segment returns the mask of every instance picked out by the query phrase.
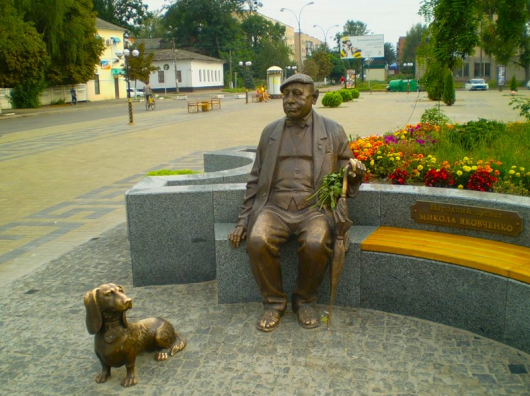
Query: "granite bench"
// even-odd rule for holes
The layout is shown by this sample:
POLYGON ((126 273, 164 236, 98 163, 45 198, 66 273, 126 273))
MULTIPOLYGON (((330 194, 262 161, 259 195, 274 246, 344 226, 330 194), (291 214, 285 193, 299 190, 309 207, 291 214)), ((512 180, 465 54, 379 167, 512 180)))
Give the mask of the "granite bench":
MULTIPOLYGON (((350 235, 350 247, 338 290, 337 305, 371 309, 417 317, 468 330, 530 352, 530 286, 523 277, 524 271, 504 263, 495 266, 495 260, 488 260, 489 271, 482 260, 475 258, 473 265, 450 261, 417 244, 405 251, 370 248, 378 236, 380 244, 391 245, 391 239, 400 236, 402 245, 408 232, 419 232, 412 239, 427 235, 436 236, 434 247, 441 248, 442 236, 449 243, 468 246, 472 240, 478 249, 481 244, 491 252, 500 247, 517 253, 523 262, 530 246, 530 227, 523 228, 530 218, 530 198, 480 192, 424 187, 364 184, 356 198, 348 201, 350 216, 354 222, 350 235), (419 222, 411 216, 411 208, 421 201, 431 201, 439 205, 461 205, 465 207, 514 212, 521 216, 521 227, 517 234, 509 235, 476 228, 456 228, 441 224, 419 222), (387 227, 399 229, 392 237, 382 235, 387 227)), ((205 173, 200 175, 153 177, 147 178, 126 193, 126 200, 134 286, 217 281, 219 303, 230 303, 261 300, 251 275, 244 245, 236 249, 231 247, 227 240, 228 233, 233 227, 240 209, 254 155, 250 147, 205 154, 205 173)), ((293 289, 296 270, 296 241, 291 241, 282 250, 286 293, 293 289)), ((320 303, 328 303, 329 283, 327 277, 322 286, 320 303)))

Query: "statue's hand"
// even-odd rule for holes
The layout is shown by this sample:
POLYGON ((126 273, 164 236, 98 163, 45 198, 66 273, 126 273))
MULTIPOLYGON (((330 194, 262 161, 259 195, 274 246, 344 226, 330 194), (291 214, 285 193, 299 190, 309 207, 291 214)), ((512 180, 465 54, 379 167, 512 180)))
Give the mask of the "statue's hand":
POLYGON ((366 170, 365 165, 360 161, 356 159, 350 159, 349 161, 350 169, 348 175, 348 179, 353 182, 354 180, 358 180, 363 181, 364 179, 365 174, 366 170))
POLYGON ((228 238, 233 247, 239 247, 241 241, 246 239, 246 229, 243 225, 238 225, 229 233, 228 238))

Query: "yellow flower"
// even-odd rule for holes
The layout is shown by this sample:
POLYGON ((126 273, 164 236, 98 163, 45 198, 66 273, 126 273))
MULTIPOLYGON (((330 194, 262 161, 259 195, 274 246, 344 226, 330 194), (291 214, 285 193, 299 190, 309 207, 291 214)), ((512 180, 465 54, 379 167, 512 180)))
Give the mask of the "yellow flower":
POLYGON ((471 167, 467 166, 464 166, 463 168, 465 172, 470 172, 471 171, 471 167))
POLYGON ((513 175, 515 172, 512 168, 509 172, 510 175, 513 175))
POLYGON ((390 157, 388 158, 392 161, 394 161, 394 157, 390 157))
POLYGON ((518 172, 514 175, 516 175, 516 177, 520 177, 520 173, 518 172))
POLYGON ((364 146, 367 148, 371 148, 373 146, 369 143, 368 143, 364 146))
POLYGON ((377 154, 381 154, 381 151, 379 150, 378 149, 377 154))
POLYGON ((468 157, 464 157, 463 160, 465 162, 469 161, 469 158, 468 157))
POLYGON ((401 139, 402 140, 406 138, 404 134, 403 136, 402 134, 401 139))
POLYGON ((401 159, 399 155, 397 155, 396 158, 397 162, 398 161, 401 159))
POLYGON ((516 167, 516 165, 514 165, 510 167, 512 168, 510 169, 515 169, 516 167))
POLYGON ((380 156, 377 156, 377 159, 382 159, 384 157, 380 156))
POLYGON ((476 169, 477 171, 477 166, 472 166, 471 169, 475 171, 476 169))
POLYGON ((370 161, 370 165, 373 166, 375 162, 373 159, 370 161))
POLYGON ((458 176, 462 176, 463 172, 460 170, 459 170, 456 172, 458 176))
POLYGON ((422 165, 418 165, 417 169, 420 171, 423 170, 423 166, 422 165))
POLYGON ((460 184, 459 186, 458 184, 458 189, 463 189, 464 188, 462 184, 460 184))
POLYGON ((432 159, 431 157, 431 161, 433 164, 436 163, 437 159, 436 161, 436 158, 433 157, 432 159))
POLYGON ((525 169, 524 167, 520 167, 519 169, 522 173, 523 171, 524 173, 525 169))

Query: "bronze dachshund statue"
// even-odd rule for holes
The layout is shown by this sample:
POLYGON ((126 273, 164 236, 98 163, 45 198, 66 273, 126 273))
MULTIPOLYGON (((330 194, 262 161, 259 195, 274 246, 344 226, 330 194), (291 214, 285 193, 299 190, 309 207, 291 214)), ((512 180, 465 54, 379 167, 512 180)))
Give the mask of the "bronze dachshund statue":
POLYGON ((169 322, 160 318, 147 318, 134 323, 128 324, 126 318, 126 311, 132 308, 132 300, 125 295, 123 287, 114 283, 104 284, 84 294, 84 302, 86 309, 86 324, 89 334, 95 334, 95 352, 101 364, 102 369, 95 379, 98 383, 104 383, 111 374, 111 367, 120 367, 126 364, 127 376, 120 384, 125 387, 132 386, 137 383, 135 376, 135 362, 137 354, 145 350, 152 351, 156 349, 155 360, 160 361, 165 360, 182 350, 186 345, 186 340, 178 334, 169 322))

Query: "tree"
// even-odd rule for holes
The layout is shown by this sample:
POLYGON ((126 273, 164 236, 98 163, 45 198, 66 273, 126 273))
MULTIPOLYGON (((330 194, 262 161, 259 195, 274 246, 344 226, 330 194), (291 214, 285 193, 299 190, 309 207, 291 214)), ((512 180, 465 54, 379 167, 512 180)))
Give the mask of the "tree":
POLYGON ((330 57, 330 60, 333 66, 331 71, 330 73, 330 77, 334 82, 340 81, 340 78, 345 75, 346 71, 345 63, 343 61, 338 54, 339 53, 329 53, 330 57))
POLYGON ((267 38, 262 40, 260 46, 255 53, 252 69, 254 76, 261 78, 265 78, 267 69, 272 66, 278 66, 283 68, 288 65, 290 65, 290 58, 292 51, 285 43, 283 40, 275 41, 269 38, 267 38))
POLYGON ((162 16, 154 13, 150 13, 150 14, 145 20, 140 30, 136 36, 138 38, 148 39, 149 38, 160 38, 164 37, 167 33, 167 29, 164 23, 164 20, 162 16))
POLYGON ((64 85, 84 83, 93 78, 95 65, 99 62, 99 58, 104 49, 104 45, 102 41, 97 35, 95 24, 95 13, 92 9, 92 0, 54 0, 52 6, 48 0, 27 0, 25 1, 17 1, 16 7, 26 22, 33 23, 45 43, 50 61, 45 71, 45 79, 48 85, 64 85))
POLYGON ((333 68, 333 64, 330 59, 331 57, 327 51, 323 50, 318 50, 312 54, 311 58, 316 64, 318 68, 318 71, 316 75, 316 80, 321 82, 325 78, 329 76, 333 68))
POLYGON ((145 51, 145 46, 143 43, 138 46, 133 46, 133 49, 137 49, 140 53, 138 57, 131 56, 128 60, 129 68, 129 74, 130 80, 137 80, 145 82, 149 81, 149 75, 153 72, 159 69, 159 68, 152 65, 154 53, 146 54, 145 51))
POLYGON ((395 49, 393 44, 391 43, 388 42, 384 43, 384 60, 385 64, 389 65, 397 61, 397 57, 395 49))
POLYGON ((42 82, 44 75, 44 71, 49 61, 45 43, 43 42, 42 37, 29 22, 24 22, 14 7, 8 4, 3 6, 3 11, 0 15, 0 87, 7 87, 11 88, 23 83, 30 84, 36 84, 42 82))
POLYGON ((143 24, 150 18, 151 14, 148 10, 148 6, 142 3, 142 0, 93 0, 94 6, 94 10, 98 13, 98 17, 106 21, 122 27, 134 34, 138 34, 143 24))
POLYGON ((319 71, 317 63, 312 59, 306 59, 303 65, 302 70, 303 73, 309 75, 312 79, 317 80, 317 77, 319 73, 319 71))
POLYGON ((432 50, 436 61, 442 66, 453 70, 463 58, 473 53, 475 47, 478 43, 479 11, 477 0, 425 0, 419 12, 424 15, 427 20, 433 20, 429 28, 430 38, 433 42, 432 50))
POLYGON ((229 49, 238 49, 243 46, 241 25, 234 16, 242 13, 242 3, 237 0, 178 0, 169 7, 164 17, 165 26, 175 32, 176 44, 180 47, 192 47, 209 56, 221 58, 223 53, 227 53, 229 49))
POLYGON ((443 102, 448 106, 452 106, 455 102, 456 100, 455 93, 454 80, 452 72, 450 70, 446 70, 445 75, 444 88, 442 98, 443 102))
POLYGON ((398 59, 400 63, 416 63, 416 54, 417 48, 421 45, 422 41, 422 37, 424 33, 428 28, 426 25, 421 24, 417 24, 412 26, 410 30, 406 32, 406 37, 404 46, 402 54, 402 59, 398 59))

